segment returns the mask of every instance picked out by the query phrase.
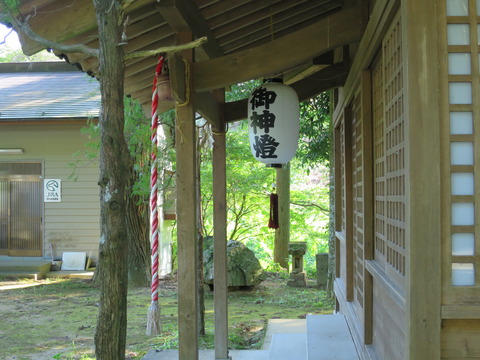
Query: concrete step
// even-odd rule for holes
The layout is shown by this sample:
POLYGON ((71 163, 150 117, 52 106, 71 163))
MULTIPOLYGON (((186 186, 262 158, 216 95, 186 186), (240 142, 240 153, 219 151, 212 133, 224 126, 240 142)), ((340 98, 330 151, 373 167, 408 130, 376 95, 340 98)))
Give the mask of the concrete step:
POLYGON ((75 279, 84 279, 88 280, 93 278, 94 274, 94 270, 76 271, 64 271, 60 270, 58 271, 51 271, 45 274, 45 278, 54 278, 75 279))
MULTIPOLYGON (((268 351, 264 350, 230 350, 229 355, 232 360, 267 360, 268 351)), ((141 360, 178 360, 179 358, 178 350, 150 350, 141 360)), ((215 354, 214 350, 200 350, 198 355, 199 360, 211 360, 215 359, 215 354)), ((297 360, 293 358, 292 360, 297 360)))
POLYGON ((45 278, 45 273, 34 272, 28 271, 0 271, 0 278, 4 278, 13 280, 22 279, 27 279, 40 280, 45 278))
POLYGON ((44 279, 46 273, 50 272, 51 261, 45 259, 39 258, 18 257, 0 256, 0 277, 11 279, 16 279, 27 278, 37 280, 44 279))
POLYGON ((263 349, 266 350, 270 348, 272 340, 273 335, 277 333, 289 333, 287 334, 296 333, 301 333, 305 334, 307 330, 306 325, 306 319, 269 319, 267 329, 263 345, 263 349))
POLYGON ((45 260, 22 258, 6 257, 2 257, 0 260, 0 272, 21 272, 42 273, 44 274, 50 271, 51 261, 45 260))
POLYGON ((346 321, 343 315, 338 314, 334 315, 307 315, 307 360, 358 360, 359 358, 355 348, 353 340, 346 321))
POLYGON ((307 360, 307 335, 304 333, 275 333, 273 335, 270 349, 269 353, 268 360, 307 360))

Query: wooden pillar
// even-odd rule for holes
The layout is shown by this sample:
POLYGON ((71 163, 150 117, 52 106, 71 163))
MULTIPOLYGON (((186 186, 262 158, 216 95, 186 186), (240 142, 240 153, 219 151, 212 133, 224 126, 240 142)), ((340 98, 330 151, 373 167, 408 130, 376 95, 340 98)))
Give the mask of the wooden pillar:
POLYGON ((276 168, 276 185, 278 197, 278 208, 279 228, 275 230, 274 253, 274 262, 287 269, 288 271, 288 259, 289 261, 288 247, 290 239, 290 163, 280 168, 276 168))
POLYGON ((405 54, 404 58, 405 70, 405 99, 406 133, 408 137, 408 150, 407 157, 409 206, 405 213, 410 226, 407 235, 407 249, 408 253, 406 267, 407 283, 406 306, 406 359, 440 359, 441 339, 440 335, 441 329, 441 218, 440 153, 439 146, 440 142, 439 85, 437 17, 434 2, 411 0, 403 0, 401 4, 402 25, 405 54))
MULTIPOLYGON (((229 359, 228 354, 228 299, 227 276, 227 227, 226 180, 226 139, 225 124, 223 120, 223 112, 220 112, 221 119, 217 119, 216 124, 213 128, 213 172, 214 226, 214 293, 215 337, 215 360, 225 360, 229 359)), ((216 98, 222 105, 224 102, 224 89, 215 91, 216 98)))
MULTIPOLYGON (((191 73, 193 57, 193 50, 188 50, 181 53, 185 66, 185 72, 177 72, 178 78, 172 80, 174 87, 176 81, 185 85, 185 101, 176 103, 176 126, 175 130, 176 164, 177 241, 178 245, 177 255, 178 261, 178 321, 179 343, 179 359, 198 360, 198 336, 197 291, 198 285, 196 280, 197 260, 197 247, 196 243, 197 215, 196 204, 197 200, 196 185, 196 140, 195 113, 193 101, 191 73)), ((188 32, 179 32, 177 36, 177 44, 191 41, 192 35, 188 32)))

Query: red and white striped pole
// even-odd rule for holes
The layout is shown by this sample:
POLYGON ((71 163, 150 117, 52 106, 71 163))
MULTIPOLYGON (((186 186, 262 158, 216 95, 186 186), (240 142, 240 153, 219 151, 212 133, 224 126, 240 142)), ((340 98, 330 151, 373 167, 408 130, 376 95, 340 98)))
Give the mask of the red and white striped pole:
POLYGON ((152 105, 151 128, 151 165, 150 188, 150 233, 152 277, 151 288, 151 304, 148 311, 146 335, 158 335, 161 331, 161 324, 160 307, 158 303, 158 294, 159 276, 158 272, 159 266, 158 250, 159 246, 158 199, 158 186, 157 188, 158 175, 157 158, 156 153, 158 145, 157 135, 158 123, 158 115, 157 111, 158 107, 157 80, 158 76, 160 76, 165 59, 164 56, 160 56, 157 63, 152 91, 152 105))

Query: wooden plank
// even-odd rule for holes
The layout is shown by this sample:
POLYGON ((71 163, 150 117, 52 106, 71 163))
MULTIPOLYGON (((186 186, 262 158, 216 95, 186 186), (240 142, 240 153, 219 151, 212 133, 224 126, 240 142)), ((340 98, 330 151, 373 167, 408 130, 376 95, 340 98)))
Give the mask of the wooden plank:
MULTIPOLYGON (((196 280, 197 260, 197 246, 196 242, 197 216, 196 205, 197 201, 196 184, 196 138, 195 115, 193 103, 193 96, 190 102, 182 106, 177 103, 176 108, 176 129, 175 133, 176 157, 176 195, 177 217, 178 297, 179 359, 185 359, 198 360, 198 318, 197 309, 198 285, 196 280)), ((191 41, 191 33, 177 33, 177 43, 179 44, 191 41)), ((183 51, 181 56, 191 65, 193 58, 193 50, 183 51)))
POLYGON ((413 359, 408 357, 408 350, 405 346, 405 307, 400 304, 390 296, 390 294, 382 284, 377 282, 375 276, 373 279, 373 323, 372 346, 375 350, 378 359, 398 360, 413 359))
POLYGON ((375 55, 380 47, 384 32, 390 23, 392 18, 395 14, 399 6, 400 1, 384 0, 376 0, 375 5, 358 48, 348 77, 345 83, 345 93, 340 97, 334 112, 333 119, 338 119, 338 111, 341 111, 351 99, 355 88, 355 84, 361 79, 357 76, 362 70, 369 67, 375 55))
POLYGON ((341 206, 342 208, 341 199, 341 168, 342 164, 341 159, 341 133, 340 126, 344 126, 341 122, 334 130, 334 180, 336 185, 335 188, 335 231, 338 232, 342 230, 342 217, 341 206))
MULTIPOLYGON (((226 136, 225 125, 220 113, 215 122, 213 129, 213 160, 212 164, 213 170, 213 190, 214 212, 213 216, 214 226, 214 289, 215 343, 215 359, 228 359, 228 298, 227 275, 227 213, 226 190, 226 136)), ((215 91, 215 95, 219 101, 224 102, 225 93, 223 89, 215 91)))
POLYGON ((300 3, 282 0, 276 4, 263 3, 267 6, 264 11, 260 10, 246 18, 231 22, 226 26, 216 31, 221 42, 223 48, 226 53, 230 53, 251 48, 276 38, 280 38, 283 33, 290 33, 302 27, 312 24, 320 18, 340 7, 338 0, 325 5, 316 0, 304 1, 300 3), (224 34, 225 28, 228 28, 229 35, 224 34), (284 10, 276 13, 280 8, 284 8, 284 10), (289 8, 294 11, 292 13, 289 8), (258 20, 254 19, 258 16, 258 20))
MULTIPOLYGON (((190 0, 162 0, 158 6, 159 11, 171 27, 176 31, 191 31, 197 39, 206 35, 209 40, 198 49, 200 52, 204 52, 204 55, 199 57, 206 59, 223 55, 223 52, 216 41, 215 36, 208 26, 206 22, 194 1, 190 0)), ((197 59, 199 54, 196 54, 197 59)))
POLYGON ((185 80, 186 69, 185 64, 181 57, 178 54, 174 53, 168 55, 169 73, 170 77, 171 89, 172 95, 175 100, 181 103, 185 102, 186 98, 186 84, 185 80))
POLYGON ((407 298, 406 311, 406 341, 407 357, 411 359, 440 359, 441 307, 441 248, 438 243, 441 238, 441 187, 440 154, 438 150, 440 135, 438 120, 440 115, 438 98, 430 95, 438 92, 438 69, 430 64, 437 63, 439 57, 438 46, 437 15, 431 11, 431 4, 414 0, 404 0, 401 7, 403 51, 406 70, 404 100, 407 123, 406 132, 408 161, 409 166, 405 175, 409 182, 409 207, 406 211, 406 220, 410 225, 406 261, 407 298))
MULTIPOLYGON (((364 158, 363 165, 363 206, 364 222, 363 226, 364 234, 364 260, 372 260, 374 257, 374 196, 373 149, 372 101, 371 74, 369 70, 364 70, 361 74, 362 118, 362 128, 363 138, 362 149, 364 158)), ((364 282, 364 344, 371 344, 373 339, 373 277, 365 268, 365 263, 363 270, 364 282)))
POLYGON ((480 305, 461 305, 457 306, 453 305, 444 305, 441 309, 442 319, 480 319, 480 305))
POLYGON ((373 287, 373 276, 364 268, 364 315, 363 334, 363 338, 364 344, 368 345, 372 344, 373 340, 373 287))
POLYGON ((399 306, 403 308, 406 306, 406 302, 405 295, 402 291, 402 289, 400 289, 386 276, 384 271, 382 267, 374 260, 366 260, 365 263, 366 270, 372 275, 373 279, 377 282, 377 286, 381 286, 383 290, 387 293, 389 297, 393 299, 399 306))
POLYGON ((465 320, 461 320, 444 320, 441 339, 441 351, 442 359, 450 359, 454 358, 463 359, 473 358, 478 359, 480 356, 480 343, 478 340, 480 337, 480 319, 465 320))
MULTIPOLYGON (((81 0, 73 0, 66 6, 60 6, 58 1, 53 1, 42 7, 41 10, 33 8, 30 9, 30 14, 36 14, 31 18, 29 23, 32 29, 39 35, 49 40, 61 43, 94 29, 97 27, 94 6, 92 2, 81 0), (61 8, 61 16, 59 16, 59 5, 61 8)), ((18 34, 21 40, 23 52, 27 55, 32 55, 37 52, 43 50, 44 46, 31 40, 23 34, 18 34)), ((127 12, 135 11, 152 0, 139 0, 134 2, 127 8, 127 12)), ((21 13, 25 16, 29 13, 21 13)))
POLYGON ((344 134, 345 162, 344 166, 345 182, 345 188, 344 190, 346 215, 345 224, 346 222, 345 237, 345 249, 346 279, 346 295, 347 301, 354 301, 354 288, 353 283, 354 271, 353 254, 354 256, 353 235, 353 191, 352 142, 352 117, 351 108, 349 107, 344 110, 344 134))
POLYGON ((308 77, 329 66, 334 64, 334 51, 331 51, 324 54, 313 59, 303 66, 295 69, 293 69, 284 74, 283 79, 285 84, 289 85, 296 82, 308 77))
POLYGON ((254 48, 238 52, 218 58, 195 63, 194 80, 195 91, 203 91, 222 87, 248 80, 280 73, 302 64, 313 58, 340 46, 360 40, 362 25, 358 8, 349 8, 333 14, 312 25, 280 38, 254 48), (269 59, 269 61, 259 61, 259 59, 269 59))
MULTIPOLYGON (((217 128, 221 129, 223 125, 224 114, 223 109, 225 104, 218 102, 211 92, 195 93, 194 98, 197 110, 199 114, 212 124, 213 128, 217 128)), ((216 92, 223 92, 224 94, 224 89, 220 89, 216 92)))

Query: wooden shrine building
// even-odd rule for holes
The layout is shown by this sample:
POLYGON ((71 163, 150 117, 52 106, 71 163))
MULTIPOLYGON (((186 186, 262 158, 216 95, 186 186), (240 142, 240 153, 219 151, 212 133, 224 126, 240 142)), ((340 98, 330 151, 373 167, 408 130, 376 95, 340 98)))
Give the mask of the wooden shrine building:
MULTIPOLYGON (((209 40, 198 49, 169 56, 171 79, 177 103, 177 122, 182 138, 177 144, 177 200, 179 279, 179 351, 181 360, 198 359, 196 325, 194 262, 186 259, 195 259, 195 204, 194 175, 195 147, 194 116, 199 112, 214 125, 216 291, 215 297, 216 329, 216 359, 226 359, 226 292, 222 276, 225 246, 225 124, 247 117, 247 100, 224 103, 224 87, 256 78, 279 76, 296 90, 300 99, 306 99, 328 89, 335 89, 334 104, 337 266, 335 289, 339 311, 345 315, 361 359, 390 360, 480 359, 480 213, 480 56, 480 0, 181 0, 136 0, 125 9, 128 16, 126 52, 182 43, 204 36, 209 40)), ((19 0, 22 15, 31 14, 30 25, 41 36, 58 42, 81 43, 96 47, 98 37, 92 1, 70 0, 68 7, 61 0, 19 0)), ((137 98, 148 108, 156 57, 126 61, 125 93, 137 98)), ((98 76, 97 60, 84 54, 60 54, 93 75, 98 76)), ((40 50, 41 45, 23 38, 23 51, 30 54, 40 50)), ((174 104, 162 104, 166 110, 174 104)))

